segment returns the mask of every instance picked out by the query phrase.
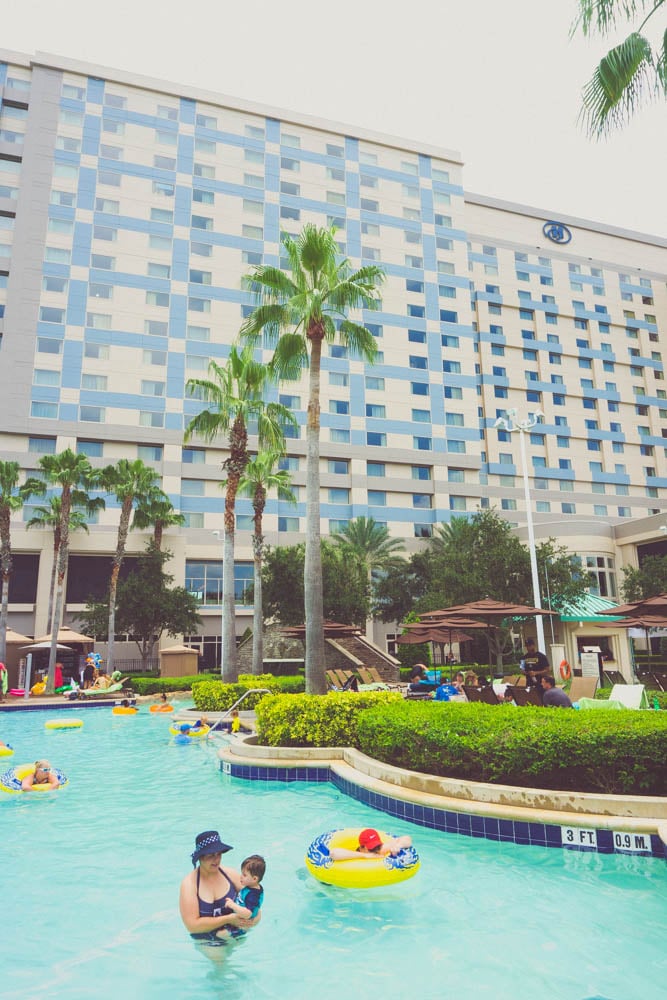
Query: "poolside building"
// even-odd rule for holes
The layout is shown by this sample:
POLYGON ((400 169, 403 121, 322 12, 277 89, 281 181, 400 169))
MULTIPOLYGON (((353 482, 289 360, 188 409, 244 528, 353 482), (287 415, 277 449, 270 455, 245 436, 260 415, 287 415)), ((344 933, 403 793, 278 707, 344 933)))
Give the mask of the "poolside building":
MULTIPOLYGON (((203 635, 191 638, 212 665, 219 656, 222 545, 212 533, 222 527, 221 463, 225 444, 183 443, 183 429, 201 404, 186 394, 186 379, 205 375, 210 358, 222 363, 252 302, 240 287, 240 276, 260 262, 280 263, 280 232, 297 233, 305 222, 337 225, 341 249, 356 263, 380 262, 388 273, 381 310, 363 317, 377 338, 378 360, 371 368, 336 345, 323 358, 321 455, 323 535, 338 530, 353 517, 372 516, 414 551, 440 522, 480 507, 496 507, 524 534, 526 519, 519 441, 494 423, 509 407, 538 420, 525 441, 537 538, 553 535, 585 559, 594 593, 614 599, 620 565, 636 562, 638 546, 667 552, 661 529, 667 504, 667 387, 663 354, 667 332, 667 240, 469 193, 459 153, 41 53, 33 58, 0 50, 0 453, 33 473, 41 455, 76 448, 100 466, 137 456, 153 466, 187 526, 167 534, 174 577, 202 598, 203 635)), ((25 635, 45 632, 53 544, 48 532, 27 531, 18 519, 12 530, 16 567, 10 598, 10 624, 25 635)), ((294 476, 297 508, 269 499, 265 535, 272 546, 302 541, 305 522, 305 418, 306 378, 274 390, 300 421, 283 464, 294 476)), ((66 603, 70 618, 85 601, 115 545, 117 514, 110 506, 85 533, 74 534, 66 603)), ((251 620, 243 595, 252 573, 250 501, 238 502, 236 572, 239 634, 251 620)), ((130 538, 131 552, 144 546, 139 534, 130 538)))

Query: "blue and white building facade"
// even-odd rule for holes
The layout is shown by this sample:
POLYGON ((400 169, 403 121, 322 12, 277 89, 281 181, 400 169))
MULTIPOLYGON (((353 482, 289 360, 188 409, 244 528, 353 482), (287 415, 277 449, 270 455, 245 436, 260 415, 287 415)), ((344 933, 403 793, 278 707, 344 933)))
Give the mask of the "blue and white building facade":
MULTIPOLYGON (((251 304, 240 279, 255 263, 279 263, 281 232, 297 233, 305 222, 336 225, 341 249, 354 263, 377 262, 388 272, 380 311, 363 315, 377 339, 378 361, 371 367, 334 345, 322 362, 321 509, 324 535, 360 515, 373 516, 414 550, 442 522, 484 506, 496 507, 523 532, 526 518, 518 440, 494 424, 511 407, 524 417, 544 413, 528 437, 528 467, 537 537, 555 535, 586 560, 599 592, 614 597, 618 566, 634 559, 637 542, 657 540, 667 495, 667 393, 663 356, 667 326, 667 240, 466 193, 460 155, 366 131, 50 56, 28 57, 0 50, 0 453, 32 473, 41 454, 75 447, 100 465, 138 456, 154 466, 187 527, 169 534, 175 578, 202 596, 207 640, 218 637, 221 543, 211 534, 222 527, 223 497, 219 485, 225 442, 183 444, 183 429, 201 404, 186 393, 187 378, 205 376, 210 358, 222 363, 251 304)), ((305 515, 305 416, 306 378, 274 390, 300 420, 283 465, 293 473, 297 507, 270 498, 264 526, 271 545, 301 540, 305 515)), ((14 548, 38 582, 11 605, 13 627, 36 635, 45 625, 51 546, 47 533, 26 532, 20 519, 13 528, 14 548)), ((113 550, 118 513, 109 508, 89 532, 72 538, 78 571, 113 550)), ((240 631, 246 622, 241 594, 252 573, 251 506, 239 502, 236 567, 240 631)), ((84 600, 74 585, 67 599, 71 614, 84 600)))

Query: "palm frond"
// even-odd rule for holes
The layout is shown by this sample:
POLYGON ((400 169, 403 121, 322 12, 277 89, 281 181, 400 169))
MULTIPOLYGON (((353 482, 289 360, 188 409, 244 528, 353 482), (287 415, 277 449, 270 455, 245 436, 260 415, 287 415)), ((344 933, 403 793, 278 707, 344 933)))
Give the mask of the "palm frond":
POLYGON ((571 37, 580 26, 584 35, 589 35, 596 32, 604 36, 614 29, 620 21, 633 21, 639 12, 651 7, 659 6, 662 0, 657 5, 651 0, 579 0, 579 8, 570 32, 571 37))
POLYGON ((267 302, 281 301, 298 293, 299 287, 281 269, 268 265, 255 267, 252 272, 242 278, 242 286, 251 293, 257 302, 267 302))
POLYGON ((612 49, 603 57, 583 92, 583 106, 580 116, 589 134, 597 138, 606 134, 612 129, 627 122, 639 105, 642 98, 649 90, 654 97, 658 83, 650 43, 641 34, 633 33, 619 45, 612 49))
POLYGON ((370 363, 374 361, 377 354, 377 348, 374 336, 370 332, 365 326, 355 323, 350 320, 343 320, 339 327, 339 334, 341 341, 355 353, 370 363))
POLYGON ((292 381, 299 377, 300 372, 308 366, 308 349, 305 337, 300 333, 294 332, 292 333, 284 333, 277 342, 273 356, 269 366, 278 378, 292 381))

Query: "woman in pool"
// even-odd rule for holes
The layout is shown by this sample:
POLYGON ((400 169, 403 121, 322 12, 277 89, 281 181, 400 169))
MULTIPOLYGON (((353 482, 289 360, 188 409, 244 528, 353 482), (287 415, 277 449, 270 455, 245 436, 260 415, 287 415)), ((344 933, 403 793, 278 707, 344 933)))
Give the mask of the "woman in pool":
POLYGON ((256 925, 261 918, 261 913, 251 919, 246 920, 236 915, 224 902, 229 897, 234 898, 242 887, 239 871, 220 867, 221 855, 233 849, 221 841, 218 831, 205 831, 197 836, 194 851, 191 856, 194 869, 181 882, 179 904, 181 917, 193 940, 206 949, 220 947, 229 943, 229 939, 217 938, 216 932, 229 925, 239 927, 245 930, 256 925))
POLYGON ((48 760, 39 760, 35 762, 35 769, 33 773, 26 776, 22 781, 21 786, 23 791, 31 791, 34 786, 48 784, 55 788, 59 788, 59 780, 48 760))

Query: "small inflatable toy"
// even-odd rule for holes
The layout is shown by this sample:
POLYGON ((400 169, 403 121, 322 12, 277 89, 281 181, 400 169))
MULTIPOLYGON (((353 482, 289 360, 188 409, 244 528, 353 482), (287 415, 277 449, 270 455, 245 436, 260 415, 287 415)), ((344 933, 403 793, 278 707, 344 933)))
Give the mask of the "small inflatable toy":
POLYGON ((174 711, 174 707, 169 704, 158 703, 150 706, 149 711, 152 713, 170 713, 174 711))
POLYGON ((0 757, 7 757, 13 755, 14 750, 10 744, 6 744, 2 743, 0 746, 0 757))
POLYGON ((114 706, 112 709, 112 714, 117 715, 133 715, 137 714, 138 710, 136 707, 130 706, 124 706, 114 706))
POLYGON ((79 729, 83 727, 83 720, 74 718, 68 718, 66 719, 62 719, 50 720, 44 723, 46 729, 51 730, 58 730, 79 729))
MULTIPOLYGON (((344 888, 366 888, 390 885, 409 879, 416 874, 420 866, 420 861, 414 847, 403 848, 395 855, 378 855, 370 854, 360 860, 349 860, 333 861, 328 849, 338 847, 353 851, 358 850, 360 829, 346 828, 325 833, 316 838, 309 847, 305 859, 306 866, 311 874, 322 883, 344 888)), ((378 830, 382 841, 393 839, 392 835, 378 830)))
MULTIPOLYGON (((34 774, 35 768, 35 763, 15 766, 0 776, 0 790, 10 793, 23 793, 22 782, 29 774, 34 774)), ((53 791, 65 786, 68 782, 67 776, 58 768, 50 769, 56 774, 59 784, 55 787, 50 784, 37 784, 32 786, 32 791, 39 792, 46 792, 53 791)))

